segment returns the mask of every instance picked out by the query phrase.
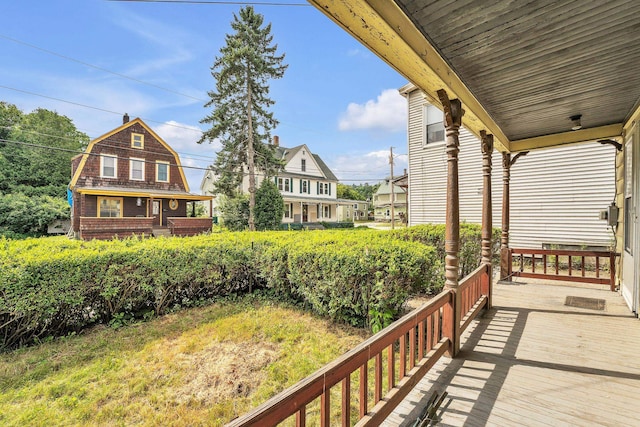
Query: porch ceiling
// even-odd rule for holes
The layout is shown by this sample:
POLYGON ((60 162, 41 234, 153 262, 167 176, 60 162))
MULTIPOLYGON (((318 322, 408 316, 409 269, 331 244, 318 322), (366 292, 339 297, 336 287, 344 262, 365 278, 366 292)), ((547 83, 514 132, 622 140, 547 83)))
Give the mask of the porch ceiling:
POLYGON ((426 93, 437 104, 436 90, 446 88, 450 98, 459 97, 466 111, 462 124, 477 135, 482 128, 494 134, 499 149, 517 151, 568 143, 622 136, 623 127, 639 116, 640 86, 640 3, 634 0, 615 0, 584 2, 548 0, 532 1, 499 0, 492 2, 476 0, 309 0, 316 6, 426 93), (572 131, 569 116, 582 114, 582 131, 572 131))

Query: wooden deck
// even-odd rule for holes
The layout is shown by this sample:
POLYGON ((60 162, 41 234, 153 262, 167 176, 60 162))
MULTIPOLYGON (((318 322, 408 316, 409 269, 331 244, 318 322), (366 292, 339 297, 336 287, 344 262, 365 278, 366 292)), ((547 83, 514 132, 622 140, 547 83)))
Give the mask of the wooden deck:
POLYGON ((530 279, 518 279, 518 283, 494 285, 494 308, 472 324, 463 337, 462 351, 456 359, 442 358, 386 420, 384 426, 409 426, 414 422, 433 393, 447 391, 448 395, 438 413, 441 426, 640 426, 640 322, 631 314, 618 293, 609 291, 607 286, 533 283, 530 279), (564 305, 568 296, 606 300, 604 310, 577 308, 564 305))

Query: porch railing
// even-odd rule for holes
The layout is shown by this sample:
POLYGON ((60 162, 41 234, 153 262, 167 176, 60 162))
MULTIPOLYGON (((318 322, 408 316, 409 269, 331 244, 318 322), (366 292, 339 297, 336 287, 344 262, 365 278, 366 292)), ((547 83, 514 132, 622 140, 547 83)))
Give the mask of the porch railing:
POLYGON ((471 322, 483 308, 487 306, 489 299, 489 288, 490 284, 489 269, 488 265, 482 265, 473 272, 462 280, 459 285, 458 290, 460 294, 461 311, 462 315, 459 323, 460 333, 464 332, 471 322))
POLYGON ((609 285, 611 291, 615 291, 615 278, 616 258, 619 254, 614 252, 598 251, 578 251, 568 250, 511 248, 508 250, 509 264, 513 269, 512 275, 520 277, 545 279, 609 285))
POLYGON ((230 422, 227 426, 272 426, 295 416, 295 426, 305 426, 308 413, 319 413, 319 425, 365 426, 378 425, 396 408, 413 388, 444 354, 453 350, 454 334, 460 333, 487 303, 489 276, 487 266, 482 266, 460 284, 457 292, 461 292, 461 314, 459 319, 455 318, 456 291, 445 290, 421 307, 411 312, 305 379, 272 398, 249 413, 230 422), (333 398, 340 402, 332 405, 333 398))

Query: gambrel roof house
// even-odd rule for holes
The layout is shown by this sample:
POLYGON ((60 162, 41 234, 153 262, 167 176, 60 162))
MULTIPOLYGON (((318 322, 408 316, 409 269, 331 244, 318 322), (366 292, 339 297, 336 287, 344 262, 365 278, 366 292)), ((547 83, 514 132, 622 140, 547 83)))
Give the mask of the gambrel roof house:
MULTIPOLYGON (((349 205, 354 203, 350 200, 342 200, 337 198, 337 187, 338 179, 322 159, 318 155, 311 152, 305 143, 291 148, 279 146, 279 137, 274 135, 273 142, 277 157, 283 161, 284 165, 276 176, 272 177, 284 199, 285 209, 283 219, 283 223, 300 223, 333 222, 339 221, 336 208, 340 205, 349 205)), ((215 173, 211 170, 204 175, 200 191, 204 194, 214 194, 215 173)), ((248 193, 248 173, 245 173, 241 187, 242 193, 248 193)), ((259 186, 264 178, 264 174, 256 173, 256 186, 259 186)))
POLYGON ((177 153, 139 118, 129 121, 129 116, 125 115, 121 126, 90 142, 85 152, 72 158, 72 177, 69 187, 72 194, 72 229, 76 236, 82 239, 124 237, 133 234, 153 235, 162 234, 190 235, 211 229, 211 218, 188 218, 188 204, 198 201, 210 200, 211 196, 191 194, 177 153))

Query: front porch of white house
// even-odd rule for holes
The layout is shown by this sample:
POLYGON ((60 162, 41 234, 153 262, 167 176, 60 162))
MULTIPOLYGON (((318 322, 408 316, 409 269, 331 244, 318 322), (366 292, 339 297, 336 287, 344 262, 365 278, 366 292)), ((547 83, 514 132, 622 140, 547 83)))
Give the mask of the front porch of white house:
POLYGON ((285 207, 283 221, 286 224, 295 223, 299 224, 325 222, 339 222, 337 210, 337 206, 345 206, 353 203, 353 201, 339 201, 334 199, 307 197, 290 197, 284 196, 283 199, 285 207))

